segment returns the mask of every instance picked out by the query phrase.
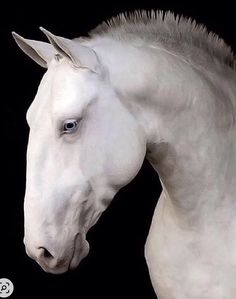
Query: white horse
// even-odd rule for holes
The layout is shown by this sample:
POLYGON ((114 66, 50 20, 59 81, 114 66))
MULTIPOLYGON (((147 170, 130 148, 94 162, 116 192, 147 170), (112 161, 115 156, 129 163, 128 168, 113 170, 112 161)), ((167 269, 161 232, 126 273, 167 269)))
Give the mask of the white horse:
POLYGON ((158 173, 163 189, 155 211, 145 248, 145 254, 153 286, 159 299, 236 299, 236 135, 235 122, 236 100, 236 82, 235 61, 230 48, 214 34, 208 34, 205 28, 186 18, 175 18, 173 14, 137 12, 129 16, 123 14, 101 25, 87 37, 71 40, 56 36, 42 28, 50 43, 28 40, 14 33, 14 37, 21 49, 40 65, 48 69, 42 80, 35 98, 27 113, 27 119, 30 129, 27 159, 27 177, 24 209, 25 213, 25 244, 28 255, 37 261, 46 272, 61 273, 78 266, 79 262, 88 254, 89 248, 86 238, 87 231, 93 226, 119 189, 133 179, 138 172, 146 156, 158 173))

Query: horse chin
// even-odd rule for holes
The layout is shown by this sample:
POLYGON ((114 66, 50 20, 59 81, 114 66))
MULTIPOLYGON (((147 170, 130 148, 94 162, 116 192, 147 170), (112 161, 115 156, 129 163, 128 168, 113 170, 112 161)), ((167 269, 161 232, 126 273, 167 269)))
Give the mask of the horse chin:
POLYGON ((85 239, 85 235, 79 234, 78 234, 75 241, 74 252, 71 260, 68 269, 72 270, 76 269, 82 260, 88 255, 89 251, 89 244, 87 240, 85 239))
POLYGON ((68 271, 68 266, 66 266, 59 268, 50 268, 44 265, 43 265, 37 261, 36 261, 43 270, 44 271, 50 274, 54 274, 57 275, 62 274, 68 271))

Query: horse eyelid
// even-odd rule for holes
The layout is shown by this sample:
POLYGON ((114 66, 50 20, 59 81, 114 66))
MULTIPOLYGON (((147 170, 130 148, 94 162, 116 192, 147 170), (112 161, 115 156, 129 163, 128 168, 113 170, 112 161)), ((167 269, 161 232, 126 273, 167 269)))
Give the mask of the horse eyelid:
POLYGON ((72 119, 67 119, 63 121, 60 127, 60 135, 72 134, 78 131, 78 130, 80 126, 81 118, 77 118, 72 119), (64 127, 66 123, 70 123, 68 122, 75 122, 77 123, 77 127, 74 130, 74 131, 69 132, 68 130, 68 132, 64 130, 64 127))

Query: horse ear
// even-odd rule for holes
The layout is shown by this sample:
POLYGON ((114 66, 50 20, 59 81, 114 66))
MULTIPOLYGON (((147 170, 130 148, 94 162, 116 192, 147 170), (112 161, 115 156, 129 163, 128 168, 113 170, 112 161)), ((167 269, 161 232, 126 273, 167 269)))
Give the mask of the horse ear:
POLYGON ((24 52, 42 67, 47 68, 50 61, 55 54, 55 50, 51 44, 39 41, 32 40, 26 39, 14 32, 12 32, 12 34, 15 40, 18 45, 22 50, 24 52))
POLYGON ((99 69, 100 65, 98 57, 96 53, 93 49, 80 44, 79 42, 61 37, 53 35, 53 34, 42 27, 40 27, 40 30, 45 34, 52 45, 56 50, 57 52, 65 57, 69 58, 75 66, 82 68, 87 68, 94 72, 99 72, 99 69))

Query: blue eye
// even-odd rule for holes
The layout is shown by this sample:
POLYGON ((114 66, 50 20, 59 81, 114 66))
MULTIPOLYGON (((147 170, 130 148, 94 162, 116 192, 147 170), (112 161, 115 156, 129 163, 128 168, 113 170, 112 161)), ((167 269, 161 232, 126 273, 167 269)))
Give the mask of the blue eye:
POLYGON ((71 133, 75 132, 78 126, 78 122, 75 120, 66 120, 63 125, 63 133, 71 133))

